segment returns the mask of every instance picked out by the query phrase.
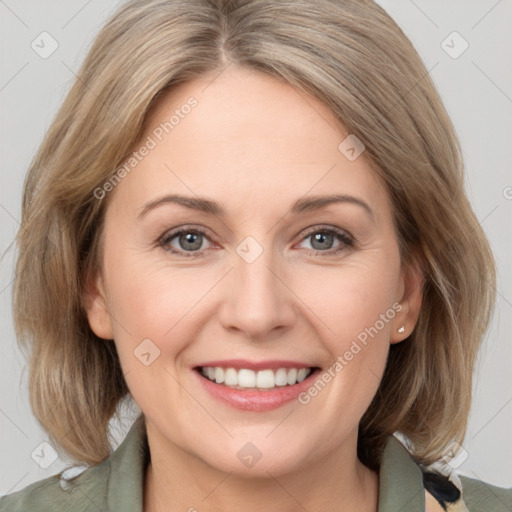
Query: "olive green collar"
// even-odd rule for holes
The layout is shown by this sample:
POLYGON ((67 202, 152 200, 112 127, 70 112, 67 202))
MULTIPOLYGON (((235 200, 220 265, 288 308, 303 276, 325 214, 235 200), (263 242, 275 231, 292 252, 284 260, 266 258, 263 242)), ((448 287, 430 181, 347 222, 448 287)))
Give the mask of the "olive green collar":
POLYGON ((401 511, 414 512, 425 511, 425 492, 423 484, 423 476, 420 468, 406 449, 398 439, 389 435, 382 455, 379 476, 380 481, 379 488, 379 499, 378 512, 397 512, 401 511))

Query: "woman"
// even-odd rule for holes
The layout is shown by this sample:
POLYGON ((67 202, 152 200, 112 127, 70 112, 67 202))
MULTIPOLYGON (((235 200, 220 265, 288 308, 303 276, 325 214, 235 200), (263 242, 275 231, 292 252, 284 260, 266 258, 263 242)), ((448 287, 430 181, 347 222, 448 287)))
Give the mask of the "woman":
POLYGON ((114 510, 156 512, 166 510, 467 510, 511 510, 512 492, 452 473, 438 463, 463 440, 469 411, 474 360, 493 305, 495 272, 489 245, 464 194, 461 153, 450 121, 416 51, 391 18, 373 2, 331 0, 269 1, 135 1, 125 4, 100 33, 30 169, 25 188, 14 309, 19 339, 31 343, 31 407, 55 444, 89 468, 77 476, 57 475, 1 499, 2 510, 114 510), (120 447, 111 454, 107 426, 123 398, 131 396, 142 412, 120 447))

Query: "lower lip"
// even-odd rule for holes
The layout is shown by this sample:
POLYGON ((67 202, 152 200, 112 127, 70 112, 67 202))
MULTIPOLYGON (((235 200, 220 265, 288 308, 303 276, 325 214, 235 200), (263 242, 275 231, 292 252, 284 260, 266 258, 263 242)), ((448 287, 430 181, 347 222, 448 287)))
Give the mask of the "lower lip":
POLYGON ((221 384, 214 383, 200 374, 197 370, 193 370, 208 393, 214 397, 235 408, 244 410, 261 412, 276 409, 298 398, 299 394, 311 386, 314 379, 320 370, 314 369, 311 373, 305 380, 294 385, 271 389, 262 391, 251 389, 246 390, 234 389, 221 384))

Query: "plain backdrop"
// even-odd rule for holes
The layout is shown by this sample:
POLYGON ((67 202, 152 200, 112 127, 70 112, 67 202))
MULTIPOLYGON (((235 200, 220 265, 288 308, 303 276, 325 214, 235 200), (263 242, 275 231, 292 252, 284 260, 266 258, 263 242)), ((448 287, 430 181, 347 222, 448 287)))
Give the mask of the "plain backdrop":
MULTIPOLYGON (((460 473, 506 487, 512 486, 512 290, 511 261, 512 165, 512 2, 508 0, 379 0, 381 4, 398 23, 410 38, 422 57, 452 118, 462 145, 467 171, 467 191, 477 216, 491 242, 498 266, 497 305, 478 360, 473 402, 467 436, 463 446, 466 459, 458 469, 460 473)), ((98 30, 120 2, 93 0, 0 0, 0 140, 1 168, 0 207, 0 251, 5 254, 1 262, 0 289, 1 341, 0 376, 0 495, 19 490, 32 482, 58 473, 66 465, 62 459, 52 460, 52 448, 45 444, 47 436, 33 416, 28 402, 26 363, 16 345, 11 309, 14 251, 9 246, 19 226, 22 186, 27 167, 54 115, 74 79, 74 75, 98 30), (45 449, 46 469, 35 463, 45 449)), ((118 443, 124 435, 137 411, 127 412, 123 424, 112 426, 118 443)))

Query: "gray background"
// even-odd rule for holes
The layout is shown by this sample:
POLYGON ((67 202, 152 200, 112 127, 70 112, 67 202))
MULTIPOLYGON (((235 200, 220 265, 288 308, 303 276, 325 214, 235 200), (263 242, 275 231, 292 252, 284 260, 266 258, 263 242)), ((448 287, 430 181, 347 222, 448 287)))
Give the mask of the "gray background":
MULTIPOLYGON (((512 115, 512 0, 379 0, 381 4, 398 23, 416 46, 441 94, 462 143, 467 173, 467 191, 476 213, 491 242, 498 264, 497 307, 478 361, 472 412, 464 447, 468 458, 457 468, 460 473, 506 487, 512 486, 512 346, 510 334, 512 327, 511 227, 512 195, 511 151, 512 115), (469 46, 465 52, 453 59, 464 48, 465 40, 469 46)), ((48 439, 31 413, 27 396, 27 374, 23 357, 16 346, 11 315, 11 299, 14 252, 9 246, 19 226, 22 183, 28 164, 74 78, 74 74, 99 28, 120 2, 92 0, 54 1, 0 0, 0 117, 1 173, 0 204, 0 251, 5 254, 2 260, 0 280, 0 310, 2 330, 0 368, 0 495, 19 490, 32 482, 58 473, 65 465, 62 459, 53 460, 51 447, 40 444, 48 439), (58 47, 50 57, 42 58, 31 46, 33 41, 39 42, 45 30, 57 41, 58 47)), ((127 411, 123 425, 113 425, 116 439, 121 440, 137 410, 127 411)), ((45 49, 50 49, 51 40, 46 38, 45 49)))

